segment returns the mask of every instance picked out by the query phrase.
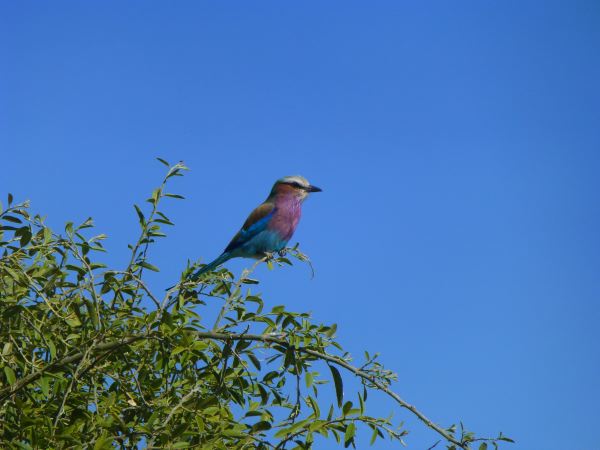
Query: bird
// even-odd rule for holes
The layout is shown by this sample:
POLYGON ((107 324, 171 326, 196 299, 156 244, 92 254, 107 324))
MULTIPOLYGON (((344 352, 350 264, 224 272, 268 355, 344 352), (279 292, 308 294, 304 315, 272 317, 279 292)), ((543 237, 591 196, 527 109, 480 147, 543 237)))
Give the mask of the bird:
POLYGON ((192 281, 196 280, 204 274, 213 270, 230 259, 238 257, 260 259, 278 252, 282 252, 295 231, 301 216, 301 209, 304 201, 310 193, 322 192, 321 188, 310 184, 306 178, 298 175, 282 177, 275 182, 266 200, 251 212, 241 228, 234 236, 223 252, 214 260, 201 268, 192 276, 192 281))

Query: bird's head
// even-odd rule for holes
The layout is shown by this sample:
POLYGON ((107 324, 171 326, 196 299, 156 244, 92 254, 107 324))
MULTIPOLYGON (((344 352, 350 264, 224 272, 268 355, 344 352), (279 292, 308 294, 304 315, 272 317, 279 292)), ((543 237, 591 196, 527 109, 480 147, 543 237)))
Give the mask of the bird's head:
POLYGON ((276 181, 272 189, 270 196, 279 195, 293 195, 303 200, 307 197, 309 193, 318 192, 323 190, 310 184, 307 179, 298 175, 294 176, 286 176, 276 181))

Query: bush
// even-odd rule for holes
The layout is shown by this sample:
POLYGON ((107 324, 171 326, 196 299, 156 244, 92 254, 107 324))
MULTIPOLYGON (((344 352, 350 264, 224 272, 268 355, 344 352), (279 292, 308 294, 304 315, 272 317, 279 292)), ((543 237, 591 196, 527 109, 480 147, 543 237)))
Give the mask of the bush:
MULTIPOLYGON (((165 192, 170 177, 181 176, 186 167, 182 163, 169 167, 162 184, 151 195, 147 212, 136 206, 141 231, 137 242, 131 246, 131 259, 124 269, 112 269, 93 260, 98 252, 104 252, 102 234, 91 237, 92 219, 76 226, 68 222, 62 235, 50 230, 39 215, 30 216, 28 203, 15 204, 9 194, 8 207, 0 212, 0 318, 2 342, 0 364, 0 440, 3 448, 157 448, 256 449, 310 448, 317 435, 354 446, 358 431, 368 431, 372 441, 385 437, 401 442, 407 431, 392 424, 389 419, 367 415, 365 406, 369 390, 380 390, 439 434, 449 448, 467 448, 476 440, 480 448, 510 440, 502 435, 494 439, 476 439, 472 433, 439 427, 389 389, 396 376, 367 353, 365 362, 357 368, 335 339, 336 325, 314 324, 309 314, 287 311, 283 305, 265 311, 263 299, 250 290, 258 281, 250 278, 251 268, 236 279, 226 268, 205 274, 198 283, 189 280, 199 264, 187 265, 178 283, 160 296, 152 292, 144 282, 144 272, 160 270, 148 259, 151 244, 164 236, 163 227, 174 225, 159 208, 165 199, 183 197, 165 192), (344 394, 342 373, 349 373, 362 381, 362 388, 351 397, 344 394), (223 305, 213 325, 200 315, 208 300, 219 300, 223 305), (337 402, 327 408, 317 396, 332 381, 337 402)), ((296 246, 284 257, 266 261, 273 266, 308 261, 296 246)))

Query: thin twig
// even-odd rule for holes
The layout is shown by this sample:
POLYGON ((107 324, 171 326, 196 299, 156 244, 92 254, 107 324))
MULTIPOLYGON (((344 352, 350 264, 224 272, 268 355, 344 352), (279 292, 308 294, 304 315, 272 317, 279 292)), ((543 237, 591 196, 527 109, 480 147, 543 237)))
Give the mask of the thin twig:
POLYGON ((240 289, 243 282, 247 277, 249 275, 257 268, 260 263, 267 261, 268 257, 263 257, 257 261, 248 269, 244 269, 240 277, 234 286, 233 293, 229 295, 221 309, 218 316, 212 329, 214 331, 218 329, 220 322, 230 308, 233 302, 233 295, 240 289))
POLYGON ((442 440, 439 440, 432 445, 432 446, 427 449, 427 450, 431 450, 437 446, 441 441, 442 440))

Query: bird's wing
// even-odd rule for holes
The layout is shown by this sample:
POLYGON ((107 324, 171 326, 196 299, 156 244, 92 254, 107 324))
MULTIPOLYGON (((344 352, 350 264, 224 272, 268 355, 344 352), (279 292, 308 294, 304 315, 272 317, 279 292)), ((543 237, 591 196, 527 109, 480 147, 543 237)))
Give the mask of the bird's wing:
POLYGON ((276 209, 273 203, 267 202, 262 204, 252 211, 246 220, 240 231, 235 235, 227 247, 224 252, 230 252, 246 242, 262 231, 265 230, 269 221, 275 212, 276 209))

